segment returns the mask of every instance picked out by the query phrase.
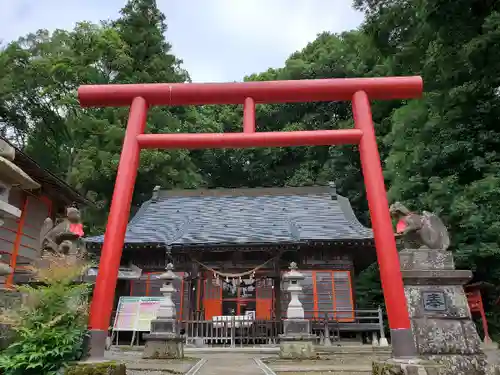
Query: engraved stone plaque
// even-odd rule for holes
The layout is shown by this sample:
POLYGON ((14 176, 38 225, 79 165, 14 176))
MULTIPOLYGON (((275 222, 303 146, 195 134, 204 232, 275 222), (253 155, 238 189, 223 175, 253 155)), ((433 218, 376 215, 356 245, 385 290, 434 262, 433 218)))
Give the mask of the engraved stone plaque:
POLYGON ((446 304, 445 293, 441 291, 422 291, 422 298, 425 311, 434 312, 441 312, 446 311, 446 304))

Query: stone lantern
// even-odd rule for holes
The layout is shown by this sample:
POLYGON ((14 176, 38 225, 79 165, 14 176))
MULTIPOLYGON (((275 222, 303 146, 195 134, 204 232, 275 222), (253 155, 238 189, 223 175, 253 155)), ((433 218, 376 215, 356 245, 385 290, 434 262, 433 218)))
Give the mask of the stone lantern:
POLYGON ((176 315, 176 307, 172 298, 173 294, 177 291, 172 283, 178 278, 173 271, 173 264, 169 263, 166 268, 166 271, 158 278, 164 281, 161 291, 164 297, 161 302, 155 319, 151 321, 151 329, 150 334, 144 335, 146 342, 143 354, 143 358, 153 359, 158 358, 166 359, 173 358, 184 358, 184 341, 179 332, 176 315))
POLYGON ((287 290, 290 294, 290 301, 287 310, 287 317, 284 321, 284 333, 281 338, 280 347, 280 357, 288 359, 304 359, 317 357, 313 344, 316 336, 310 334, 310 321, 304 318, 304 310, 298 296, 302 293, 302 287, 300 283, 304 279, 304 275, 297 270, 297 264, 293 261, 289 267, 290 271, 284 274, 284 279, 287 286, 287 290))
POLYGON ((13 163, 15 156, 15 149, 3 140, 0 140, 0 223, 2 226, 5 218, 11 218, 18 219, 21 215, 21 210, 13 205, 9 204, 9 197, 10 191, 13 186, 25 190, 40 189, 40 185, 28 176, 23 170, 13 163))
MULTIPOLYGON (((160 275, 159 279, 164 281, 162 288, 160 290, 164 297, 161 302, 159 309, 157 313, 157 319, 171 319, 176 320, 176 307, 172 299, 173 295, 177 290, 175 288, 173 284, 174 280, 178 279, 178 278, 173 271, 173 264, 169 263, 166 268, 166 272, 160 275)), ((163 331, 169 331, 167 330, 175 331, 175 327, 164 327, 160 329, 163 331)), ((156 331, 152 327, 152 331, 156 331)))
POLYGON ((304 275, 297 271, 297 266, 295 262, 292 262, 289 267, 290 271, 284 274, 284 278, 287 285, 287 290, 290 294, 290 301, 288 306, 286 315, 288 319, 304 319, 304 310, 302 305, 299 299, 299 296, 302 292, 302 287, 299 283, 304 280, 304 275))
POLYGON ((2 260, 2 256, 0 256, 0 277, 4 277, 10 275, 12 271, 12 269, 8 264, 3 261, 2 260))
MULTIPOLYGON (((22 211, 9 203, 10 190, 13 186, 25 190, 37 189, 41 186, 28 176, 25 172, 12 162, 15 158, 15 149, 5 141, 0 138, 0 225, 2 227, 6 218, 17 219, 21 217, 22 211)), ((13 270, 8 263, 8 259, 3 258, 0 254, 0 309, 10 307, 14 302, 19 300, 20 296, 18 292, 11 290, 5 288, 5 277, 11 274, 13 270)), ((8 346, 11 341, 11 337, 8 325, 0 324, 0 350, 8 346)))
MULTIPOLYGON (((20 209, 14 206, 9 203, 9 197, 12 186, 25 190, 39 189, 40 185, 28 176, 23 170, 13 163, 15 156, 15 149, 5 141, 0 139, 0 226, 4 225, 4 220, 8 218, 13 219, 19 219, 22 213, 20 209)), ((12 273, 12 268, 8 265, 6 260, 2 259, 0 255, 0 289, 3 289, 3 278, 12 273)))

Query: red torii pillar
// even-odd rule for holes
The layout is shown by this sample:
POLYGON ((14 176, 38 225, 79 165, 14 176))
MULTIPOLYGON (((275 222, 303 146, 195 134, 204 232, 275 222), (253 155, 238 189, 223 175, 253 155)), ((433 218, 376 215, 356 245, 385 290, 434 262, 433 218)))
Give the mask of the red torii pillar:
POLYGON ((117 174, 90 314, 90 355, 95 358, 104 356, 104 347, 111 315, 118 272, 138 167, 141 149, 148 148, 176 149, 274 147, 349 144, 358 144, 372 224, 382 284, 391 333, 393 355, 398 358, 415 356, 416 352, 407 307, 397 250, 392 228, 381 165, 373 124, 369 100, 406 99, 420 97, 424 88, 421 76, 376 78, 340 79, 199 84, 149 84, 83 85, 77 92, 82 107, 130 106, 130 112, 117 174), (255 105, 263 103, 283 103, 351 100, 355 129, 282 132, 255 132, 255 105), (144 134, 148 108, 155 105, 205 105, 210 104, 244 104, 243 133, 158 134, 144 134))

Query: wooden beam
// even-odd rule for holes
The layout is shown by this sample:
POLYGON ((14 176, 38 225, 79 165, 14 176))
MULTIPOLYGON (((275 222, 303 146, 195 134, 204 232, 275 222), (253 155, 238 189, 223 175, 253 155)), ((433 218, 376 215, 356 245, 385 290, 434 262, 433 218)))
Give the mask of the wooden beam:
POLYGON ((21 244, 23 233, 24 225, 26 217, 28 204, 28 196, 23 193, 24 197, 22 208, 21 216, 19 220, 13 250, 11 256, 10 262, 10 266, 12 270, 11 274, 7 277, 6 282, 6 287, 8 288, 12 287, 14 277, 15 269, 16 271, 17 258, 21 244))
POLYGON ((280 320, 282 316, 281 305, 281 278, 280 261, 280 257, 277 257, 273 263, 273 276, 272 274, 274 289, 274 307, 276 320, 280 320))

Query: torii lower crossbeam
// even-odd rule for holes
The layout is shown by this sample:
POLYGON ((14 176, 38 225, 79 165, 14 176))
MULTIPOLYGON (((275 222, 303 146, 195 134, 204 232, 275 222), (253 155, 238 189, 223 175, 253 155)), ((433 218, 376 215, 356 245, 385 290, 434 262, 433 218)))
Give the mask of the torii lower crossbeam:
POLYGON ((89 320, 91 357, 102 357, 113 305, 115 290, 135 182, 139 165, 140 150, 146 148, 174 149, 273 147, 350 144, 358 145, 372 224, 379 268, 391 333, 393 352, 394 357, 410 357, 416 354, 407 307, 397 250, 392 228, 381 165, 371 113, 369 99, 386 100, 416 98, 422 94, 423 86, 421 77, 389 77, 383 78, 337 79, 209 84, 141 84, 115 85, 85 85, 80 87, 78 93, 81 105, 85 107, 108 106, 130 106, 130 112, 111 205, 94 293, 89 320), (255 105, 261 103, 278 103, 324 101, 334 101, 351 100, 355 129, 288 132, 256 132, 255 119, 255 105), (243 133, 197 134, 145 134, 148 108, 154 105, 202 105, 207 104, 244 104, 243 133))

